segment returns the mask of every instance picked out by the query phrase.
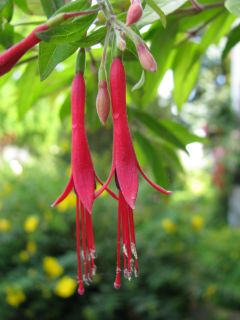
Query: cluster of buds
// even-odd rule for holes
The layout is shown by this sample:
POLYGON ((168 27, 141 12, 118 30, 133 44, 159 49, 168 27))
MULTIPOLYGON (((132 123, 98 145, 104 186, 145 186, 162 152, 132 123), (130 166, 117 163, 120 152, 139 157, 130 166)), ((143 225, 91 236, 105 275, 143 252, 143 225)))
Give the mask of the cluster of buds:
MULTIPOLYGON (((126 25, 111 17, 108 27, 101 64, 99 70, 99 80, 96 104, 97 113, 102 124, 106 123, 112 105, 113 139, 112 164, 108 178, 104 184, 98 176, 95 171, 88 142, 85 124, 86 86, 84 77, 85 63, 85 49, 80 49, 77 59, 76 70, 72 85, 71 105, 72 125, 71 172, 70 178, 63 192, 51 206, 55 207, 66 199, 72 191, 76 196, 76 246, 78 278, 78 294, 83 295, 85 291, 84 286, 90 284, 96 271, 95 258, 95 248, 92 218, 92 210, 95 201, 105 190, 118 204, 117 250, 115 288, 119 289, 121 285, 121 278, 122 270, 125 277, 130 280, 133 275, 138 276, 138 259, 134 223, 134 211, 138 190, 138 178, 139 172, 149 184, 158 191, 166 195, 171 193, 150 180, 145 174, 140 166, 136 156, 128 123, 126 108, 126 77, 123 63, 120 57, 126 48, 125 36, 127 36, 134 42, 142 67, 148 71, 155 72, 157 68, 157 64, 144 42, 129 26, 139 20, 142 14, 141 0, 132 0, 128 12, 126 25), (111 65, 109 75, 107 75, 105 65, 110 36, 114 29, 115 35, 115 46, 116 50, 111 65), (107 187, 114 176, 118 193, 117 195, 107 187), (99 190, 95 190, 97 181, 102 185, 99 190)), ((10 71, 23 55, 41 41, 38 34, 68 19, 79 16, 96 12, 96 10, 88 11, 63 13, 54 17, 45 23, 37 27, 23 40, 0 55, 0 76, 10 71)))

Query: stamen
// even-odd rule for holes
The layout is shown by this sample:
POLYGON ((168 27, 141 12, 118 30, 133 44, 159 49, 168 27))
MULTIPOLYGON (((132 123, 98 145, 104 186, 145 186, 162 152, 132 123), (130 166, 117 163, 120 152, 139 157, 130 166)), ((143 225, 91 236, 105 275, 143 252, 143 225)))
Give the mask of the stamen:
POLYGON ((121 285, 121 228, 122 218, 120 205, 119 204, 118 211, 118 216, 117 233, 117 250, 116 273, 116 277, 114 283, 114 287, 117 289, 119 289, 121 285))
POLYGON ((81 295, 83 295, 85 290, 84 290, 82 274, 81 262, 81 258, 80 251, 81 253, 80 236, 80 221, 79 204, 79 200, 77 196, 76 199, 76 251, 77 255, 78 275, 78 293, 81 295))
POLYGON ((87 267, 87 252, 86 237, 85 220, 85 210, 83 205, 80 201, 81 205, 81 218, 82 236, 82 241, 83 253, 82 251, 83 259, 84 272, 83 281, 87 283, 88 285, 87 276, 88 272, 87 267))

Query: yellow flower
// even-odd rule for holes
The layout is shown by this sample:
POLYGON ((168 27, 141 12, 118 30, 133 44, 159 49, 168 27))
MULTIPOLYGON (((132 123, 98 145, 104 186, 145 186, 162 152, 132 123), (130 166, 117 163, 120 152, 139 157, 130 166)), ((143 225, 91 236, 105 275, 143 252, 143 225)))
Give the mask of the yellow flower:
POLYGON ((55 294, 63 298, 67 298, 73 295, 77 287, 77 282, 73 279, 67 276, 64 276, 58 281, 55 287, 55 294))
POLYGON ((62 266, 61 266, 56 258, 48 256, 45 256, 43 260, 43 268, 47 275, 54 278, 60 276, 63 272, 64 270, 62 266))
POLYGON ((76 197, 75 197, 74 193, 70 193, 66 199, 57 206, 58 211, 63 212, 64 212, 70 209, 75 208, 76 201, 76 197))
POLYGON ((7 232, 11 229, 11 225, 10 221, 4 218, 0 219, 0 232, 7 232))
POLYGON ((37 249, 36 243, 33 241, 28 241, 27 245, 26 246, 26 250, 31 253, 35 253, 37 249))
POLYGON ((29 255, 27 251, 25 250, 21 250, 23 251, 20 251, 19 255, 19 259, 23 262, 25 262, 29 260, 29 255))
POLYGON ((194 230, 199 231, 203 228, 204 224, 204 220, 201 216, 197 215, 196 215, 192 217, 191 222, 192 226, 194 230))
POLYGON ((39 218, 37 216, 33 215, 30 216, 25 220, 24 225, 24 229, 27 233, 31 233, 35 231, 37 228, 39 224, 39 218))
POLYGON ((6 299, 7 303, 13 307, 17 308, 18 306, 26 300, 26 297, 24 293, 21 289, 15 290, 8 288, 6 291, 6 299))
POLYGON ((167 218, 166 218, 161 221, 161 225, 164 230, 165 232, 166 230, 166 232, 171 234, 176 232, 176 225, 171 219, 167 218))

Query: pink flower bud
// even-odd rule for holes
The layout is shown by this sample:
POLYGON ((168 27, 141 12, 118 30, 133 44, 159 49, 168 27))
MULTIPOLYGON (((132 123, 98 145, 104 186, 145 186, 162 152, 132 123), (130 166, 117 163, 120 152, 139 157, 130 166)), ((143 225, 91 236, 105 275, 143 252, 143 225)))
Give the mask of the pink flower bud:
POLYGON ((99 88, 97 97, 96 102, 96 107, 99 118, 102 124, 105 125, 109 115, 110 109, 110 99, 106 80, 100 80, 99 83, 99 88))
POLYGON ((140 42, 141 43, 137 44, 137 50, 139 59, 141 64, 144 69, 151 72, 155 72, 157 69, 157 64, 155 60, 145 44, 140 42))
POLYGON ((142 11, 141 1, 139 0, 133 0, 128 10, 127 16, 127 20, 126 24, 129 25, 131 25, 135 23, 141 18, 143 10, 142 11))
POLYGON ((125 51, 126 47, 126 42, 124 36, 125 35, 119 32, 116 32, 116 36, 117 46, 120 51, 125 51))

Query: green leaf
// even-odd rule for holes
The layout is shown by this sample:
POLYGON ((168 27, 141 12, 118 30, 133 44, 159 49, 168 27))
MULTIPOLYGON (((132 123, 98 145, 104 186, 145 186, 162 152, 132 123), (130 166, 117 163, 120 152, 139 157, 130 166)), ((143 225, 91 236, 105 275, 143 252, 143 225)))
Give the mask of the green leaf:
POLYGON ((222 53, 222 59, 225 59, 231 49, 238 43, 239 43, 240 39, 240 25, 239 25, 232 29, 228 36, 228 39, 226 44, 222 53))
POLYGON ((240 1, 238 0, 226 0, 225 3, 225 7, 233 14, 237 16, 240 16, 240 1))
POLYGON ((17 102, 19 118, 22 119, 26 113, 32 106, 34 99, 35 96, 37 92, 37 86, 38 88, 40 82, 39 81, 37 72, 36 65, 34 62, 30 62, 32 63, 29 63, 23 74, 19 80, 17 86, 19 95, 18 96, 18 102, 17 102))
POLYGON ((63 61, 73 54, 77 49, 79 45, 73 44, 63 44, 65 45, 59 44, 41 42, 39 48, 39 66, 40 76, 41 80, 45 80, 51 73, 53 71, 57 64, 63 61))
POLYGON ((88 48, 97 44, 103 41, 105 37, 106 33, 106 27, 101 27, 86 37, 85 36, 80 40, 77 42, 78 46, 84 48, 88 48))
MULTIPOLYGON (((165 15, 167 15, 173 12, 179 8, 185 3, 189 0, 154 0, 154 1, 157 6, 157 7, 161 9, 165 15)), ((152 23, 159 19, 159 14, 155 12, 155 10, 148 5, 144 9, 142 17, 137 25, 142 26, 149 24, 153 24, 152 23)))
POLYGON ((13 2, 13 0, 1 0, 0 5, 0 17, 4 17, 9 23, 11 21, 13 14, 14 7, 13 2))
POLYGON ((14 38, 14 29, 11 25, 6 23, 7 24, 1 24, 0 27, 0 43, 3 47, 8 48, 11 46, 12 46, 14 38))
POLYGON ((156 183, 160 184, 164 187, 168 187, 169 185, 169 181, 168 177, 166 173, 166 169, 163 162, 161 156, 160 158, 160 154, 154 146, 150 141, 150 140, 146 138, 141 134, 138 132, 134 132, 134 137, 139 145, 145 158, 147 162, 151 167, 153 173, 156 180, 156 183))
POLYGON ((56 11, 64 5, 64 0, 40 0, 44 11, 45 13, 48 18, 53 15, 56 11))
POLYGON ((9 0, 1 0, 0 3, 0 10, 1 10, 8 4, 9 0))
POLYGON ((70 2, 66 4, 57 10, 54 14, 55 15, 56 15, 63 12, 67 12, 78 11, 85 10, 90 7, 90 1, 82 0, 77 0, 73 2, 70 2))
POLYGON ((165 73, 170 65, 171 58, 171 54, 174 44, 177 33, 178 27, 176 23, 172 22, 171 24, 170 22, 165 30, 161 27, 157 27, 152 35, 152 44, 150 49, 158 64, 158 70, 154 73, 146 73, 144 89, 144 94, 142 97, 142 105, 147 106, 155 98, 161 81, 165 73))
POLYGON ((166 28, 167 24, 167 22, 166 17, 164 13, 161 9, 156 3, 154 0, 147 0, 148 5, 158 14, 161 20, 161 22, 164 28, 166 28))
POLYGON ((174 99, 178 107, 181 108, 183 104, 188 98, 197 80, 200 68, 200 58, 199 60, 200 55, 199 46, 194 43, 186 42, 180 46, 176 52, 174 59, 173 65, 174 75, 174 89, 173 93, 174 99))
POLYGON ((139 89, 144 85, 145 79, 145 73, 143 70, 140 78, 138 82, 133 86, 132 91, 138 90, 139 89))
POLYGON ((24 12, 27 13, 31 13, 31 12, 28 6, 27 1, 28 0, 15 0, 15 4, 24 12))
POLYGON ((175 133, 181 141, 182 143, 186 145, 190 143, 197 142, 206 143, 207 141, 207 139, 202 137, 200 137, 190 132, 186 127, 175 121, 167 119, 162 119, 164 120, 160 120, 160 123, 166 128, 170 131, 175 133))
POLYGON ((82 36, 86 33, 88 29, 95 19, 97 14, 95 13, 93 14, 92 14, 75 19, 70 23, 57 26, 49 29, 43 32, 38 33, 39 37, 43 40, 48 42, 49 40, 53 43, 59 44, 63 43, 76 42, 81 40, 82 36))
POLYGON ((152 132, 159 137, 159 138, 164 140, 178 148, 186 152, 185 144, 179 139, 177 133, 173 132, 170 130, 165 126, 161 124, 162 123, 152 116, 144 112, 139 111, 135 109, 129 109, 130 114, 131 113, 143 124, 152 132))
POLYGON ((62 122, 66 116, 67 117, 70 114, 71 110, 71 99, 70 94, 68 94, 63 103, 60 109, 60 118, 62 122))

